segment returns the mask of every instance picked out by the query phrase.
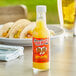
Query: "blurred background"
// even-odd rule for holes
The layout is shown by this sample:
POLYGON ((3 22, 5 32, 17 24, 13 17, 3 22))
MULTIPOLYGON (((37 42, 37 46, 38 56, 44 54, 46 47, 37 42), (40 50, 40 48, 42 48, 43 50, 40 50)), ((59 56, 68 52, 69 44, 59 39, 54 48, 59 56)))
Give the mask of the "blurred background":
POLYGON ((0 0, 0 6, 6 6, 15 5, 19 5, 23 4, 27 6, 28 12, 28 19, 31 19, 29 20, 34 21, 36 18, 36 5, 46 5, 47 7, 47 23, 50 24, 58 24, 59 22, 58 16, 57 5, 57 0, 0 0))

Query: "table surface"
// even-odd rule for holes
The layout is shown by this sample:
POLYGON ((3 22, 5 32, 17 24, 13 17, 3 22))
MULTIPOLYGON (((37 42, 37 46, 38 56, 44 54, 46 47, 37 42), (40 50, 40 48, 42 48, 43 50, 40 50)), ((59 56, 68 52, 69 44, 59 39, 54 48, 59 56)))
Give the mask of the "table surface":
POLYGON ((33 72, 32 67, 32 48, 31 46, 25 47, 24 54, 24 56, 16 59, 12 61, 6 62, 0 62, 0 76, 76 76, 76 37, 64 38, 60 37, 62 38, 56 38, 51 40, 50 43, 51 43, 50 46, 51 46, 50 53, 51 53, 50 56, 51 57, 50 60, 50 69, 49 71, 41 72, 33 72))

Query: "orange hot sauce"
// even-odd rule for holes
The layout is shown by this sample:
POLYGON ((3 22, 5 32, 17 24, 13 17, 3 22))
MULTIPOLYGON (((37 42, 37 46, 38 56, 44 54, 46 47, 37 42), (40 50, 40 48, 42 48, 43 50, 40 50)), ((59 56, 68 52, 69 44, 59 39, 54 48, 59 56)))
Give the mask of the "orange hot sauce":
POLYGON ((33 31, 33 37, 32 41, 33 45, 33 69, 36 69, 40 71, 45 71, 49 69, 50 68, 49 59, 49 47, 50 43, 49 45, 50 40, 50 38, 49 40, 50 35, 49 31, 46 26, 46 6, 40 5, 42 6, 37 6, 37 17, 36 26, 34 30, 33 31))

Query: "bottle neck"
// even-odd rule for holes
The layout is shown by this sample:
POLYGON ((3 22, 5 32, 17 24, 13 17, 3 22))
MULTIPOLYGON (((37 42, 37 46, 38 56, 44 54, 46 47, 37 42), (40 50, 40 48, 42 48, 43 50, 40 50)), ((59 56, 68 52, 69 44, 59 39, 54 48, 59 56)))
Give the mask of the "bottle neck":
POLYGON ((37 22, 39 20, 43 21, 46 26, 46 13, 45 12, 41 13, 43 12, 37 12, 37 22))

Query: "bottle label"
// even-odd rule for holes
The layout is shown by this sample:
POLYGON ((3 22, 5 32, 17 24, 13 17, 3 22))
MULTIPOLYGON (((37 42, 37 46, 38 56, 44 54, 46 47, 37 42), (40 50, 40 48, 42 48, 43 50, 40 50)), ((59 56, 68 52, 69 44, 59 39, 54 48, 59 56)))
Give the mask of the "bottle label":
POLYGON ((49 38, 33 38, 33 62, 42 63, 49 62, 49 38))

